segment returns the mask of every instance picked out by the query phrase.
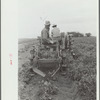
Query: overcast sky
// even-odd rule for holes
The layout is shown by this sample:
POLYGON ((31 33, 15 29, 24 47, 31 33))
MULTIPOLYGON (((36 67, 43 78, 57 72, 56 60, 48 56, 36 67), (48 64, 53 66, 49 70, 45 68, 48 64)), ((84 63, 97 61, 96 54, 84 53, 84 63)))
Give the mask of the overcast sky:
MULTIPOLYGON (((94 34, 96 37, 97 31, 97 12, 98 14, 97 7, 97 0, 18 0, 18 30, 19 38, 33 38, 41 35, 41 31, 44 27, 45 20, 49 20, 51 23, 52 24, 57 24, 60 29, 61 32, 67 32, 74 31, 84 33, 91 32, 93 36, 94 34)), ((51 32, 52 27, 49 28, 51 28, 50 30, 51 32)))

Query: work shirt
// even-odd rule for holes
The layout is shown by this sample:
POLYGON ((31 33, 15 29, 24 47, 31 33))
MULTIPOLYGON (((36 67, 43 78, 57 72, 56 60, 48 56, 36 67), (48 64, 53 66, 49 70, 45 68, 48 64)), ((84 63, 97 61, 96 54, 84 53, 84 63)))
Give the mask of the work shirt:
POLYGON ((60 33, 60 32, 59 28, 55 27, 56 28, 52 29, 51 34, 52 37, 57 37, 61 36, 60 33))
POLYGON ((49 29, 45 28, 41 31, 41 35, 42 39, 48 39, 49 37, 49 29))

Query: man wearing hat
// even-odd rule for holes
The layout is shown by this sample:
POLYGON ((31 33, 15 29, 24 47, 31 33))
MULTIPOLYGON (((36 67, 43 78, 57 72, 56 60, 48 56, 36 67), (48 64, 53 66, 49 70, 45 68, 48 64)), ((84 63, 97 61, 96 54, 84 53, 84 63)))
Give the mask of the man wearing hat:
POLYGON ((57 42, 59 46, 61 43, 61 36, 60 29, 58 28, 56 24, 55 23, 52 27, 54 28, 51 30, 51 36, 54 42, 57 42))
POLYGON ((54 40, 60 40, 61 34, 60 35, 60 30, 55 23, 52 27, 53 27, 52 31, 51 32, 51 36, 53 39, 54 40))
POLYGON ((50 25, 50 21, 46 21, 45 24, 45 26, 41 32, 42 43, 45 45, 52 44, 53 44, 53 42, 49 35, 50 25))

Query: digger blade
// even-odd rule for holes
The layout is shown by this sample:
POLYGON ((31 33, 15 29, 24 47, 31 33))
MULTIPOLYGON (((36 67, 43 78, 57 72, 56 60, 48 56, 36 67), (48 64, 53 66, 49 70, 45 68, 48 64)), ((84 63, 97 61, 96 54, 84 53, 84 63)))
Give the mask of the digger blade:
POLYGON ((42 76, 43 77, 45 77, 47 75, 38 69, 37 68, 33 68, 33 71, 38 74, 42 76))
POLYGON ((55 70, 51 76, 52 77, 58 72, 61 66, 59 64, 59 67, 55 70))

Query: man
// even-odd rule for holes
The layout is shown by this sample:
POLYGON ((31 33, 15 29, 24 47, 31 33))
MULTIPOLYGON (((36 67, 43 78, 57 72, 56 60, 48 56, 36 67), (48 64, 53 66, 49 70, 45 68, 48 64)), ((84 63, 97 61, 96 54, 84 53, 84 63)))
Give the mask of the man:
POLYGON ((52 40, 56 40, 59 41, 61 38, 61 36, 59 28, 58 29, 56 24, 55 24, 52 26, 53 28, 51 32, 51 37, 54 39, 52 40))
POLYGON ((53 44, 53 42, 50 37, 49 35, 50 25, 50 21, 46 21, 45 24, 45 26, 41 32, 42 43, 45 45, 53 44))
POLYGON ((59 48, 57 48, 59 51, 61 42, 61 36, 59 28, 58 29, 56 24, 55 24, 52 26, 53 28, 51 32, 51 36, 53 40, 54 44, 56 42, 57 43, 57 47, 59 48))

